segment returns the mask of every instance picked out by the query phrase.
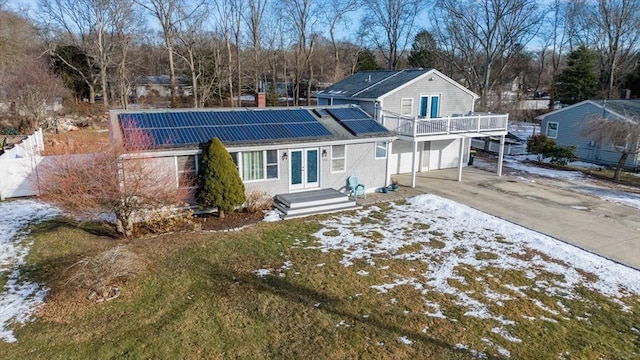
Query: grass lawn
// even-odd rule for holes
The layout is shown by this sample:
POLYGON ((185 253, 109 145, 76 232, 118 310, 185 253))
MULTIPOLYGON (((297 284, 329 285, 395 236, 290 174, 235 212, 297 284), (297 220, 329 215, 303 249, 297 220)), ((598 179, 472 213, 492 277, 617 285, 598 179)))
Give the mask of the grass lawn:
POLYGON ((610 289, 589 268, 579 269, 533 245, 527 246, 526 234, 517 236, 484 218, 455 218, 436 209, 399 202, 373 206, 361 211, 256 225, 242 231, 227 233, 176 233, 126 242, 115 240, 99 225, 52 221, 33 227, 34 245, 28 258, 27 276, 52 288, 36 321, 14 328, 17 343, 0 343, 0 351, 5 358, 93 358, 241 358, 344 359, 419 358, 454 359, 481 358, 590 359, 631 359, 640 357, 640 297, 623 289, 610 289), (96 304, 86 299, 87 291, 68 282, 70 266, 86 256, 93 256, 116 246, 124 246, 139 257, 140 274, 117 282, 122 292, 117 299, 96 304))

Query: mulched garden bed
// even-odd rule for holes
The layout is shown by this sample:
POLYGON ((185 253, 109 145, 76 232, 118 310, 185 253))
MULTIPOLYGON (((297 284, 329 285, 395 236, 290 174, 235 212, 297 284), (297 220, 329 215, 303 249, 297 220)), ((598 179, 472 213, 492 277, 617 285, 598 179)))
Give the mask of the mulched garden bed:
POLYGON ((193 220, 201 225, 202 230, 217 231, 230 230, 257 223, 263 220, 264 216, 262 212, 241 212, 226 213, 224 218, 220 218, 217 213, 196 215, 193 220))

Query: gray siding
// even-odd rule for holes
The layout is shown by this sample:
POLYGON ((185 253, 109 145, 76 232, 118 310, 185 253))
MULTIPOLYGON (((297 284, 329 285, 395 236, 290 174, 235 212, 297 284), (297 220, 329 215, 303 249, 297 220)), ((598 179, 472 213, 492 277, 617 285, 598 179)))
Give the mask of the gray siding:
MULTIPOLYGON (((553 122, 558 123, 557 137, 554 139, 557 144, 565 146, 577 146, 576 154, 580 160, 593 163, 605 165, 616 165, 621 154, 610 145, 600 146, 596 146, 591 142, 592 138, 581 135, 581 124, 588 116, 597 115, 602 113, 602 108, 596 106, 588 102, 583 104, 546 116, 541 124, 541 133, 546 135, 548 123, 553 122)), ((638 156, 630 156, 625 165, 626 168, 633 169, 638 166, 638 156)))
MULTIPOLYGON (((375 159, 375 142, 371 143, 355 144, 347 145, 346 150, 346 163, 345 167, 346 171, 342 173, 331 173, 331 163, 330 156, 321 160, 321 166, 322 180, 321 187, 326 188, 333 188, 346 193, 347 178, 351 176, 356 176, 361 184, 365 184, 367 192, 371 192, 378 188, 386 185, 387 174, 386 172, 387 162, 386 158, 375 159)), ((331 153, 330 146, 325 148, 330 155, 331 153)))
MULTIPOLYGON (((320 154, 326 149, 328 155, 325 159, 320 155, 319 164, 320 188, 332 188, 346 192, 347 177, 352 176, 357 176, 360 183, 366 184, 368 192, 373 191, 377 188, 385 186, 387 177, 386 170, 386 159, 375 159, 375 143, 376 139, 372 139, 370 143, 352 144, 346 144, 346 163, 344 172, 331 173, 331 146, 299 146, 288 148, 282 148, 278 150, 278 179, 272 179, 249 181, 244 181, 245 191, 263 191, 272 196, 290 192, 289 186, 290 182, 290 158, 282 161, 282 154, 286 152, 290 154, 291 149, 302 149, 309 148, 318 149, 320 154)), ((154 171, 161 169, 172 172, 176 177, 176 188, 178 184, 178 176, 175 159, 175 155, 168 152, 152 160, 154 171)), ((251 148, 237 149, 229 148, 230 152, 240 151, 263 150, 259 148, 251 148)), ((190 201, 195 201, 192 195, 190 201)))
POLYGON ((412 116, 419 116, 420 95, 440 95, 440 99, 439 112, 441 117, 450 116, 454 114, 466 114, 474 109, 474 99, 472 95, 457 87, 435 73, 432 73, 412 83, 384 96, 381 100, 383 109, 389 111, 396 113, 401 113, 401 98, 413 98, 413 112, 412 116), (434 78, 430 82, 429 78, 434 78))

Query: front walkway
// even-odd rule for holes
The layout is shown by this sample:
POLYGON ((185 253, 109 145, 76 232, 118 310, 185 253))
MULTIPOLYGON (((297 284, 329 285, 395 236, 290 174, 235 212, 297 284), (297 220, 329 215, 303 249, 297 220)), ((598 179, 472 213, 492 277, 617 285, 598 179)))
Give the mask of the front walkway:
MULTIPOLYGON (((605 201, 598 198, 506 175, 498 178, 495 173, 472 167, 466 167, 461 181, 457 181, 457 169, 450 169, 418 173, 415 193, 433 193, 503 219, 572 244, 584 249, 640 270, 640 211, 630 207, 605 201)), ((411 174, 394 176, 408 196, 413 195, 413 191, 406 190, 411 183, 411 174)), ((383 197, 390 194, 375 194, 383 197)), ((368 195, 367 200, 372 197, 368 195)))

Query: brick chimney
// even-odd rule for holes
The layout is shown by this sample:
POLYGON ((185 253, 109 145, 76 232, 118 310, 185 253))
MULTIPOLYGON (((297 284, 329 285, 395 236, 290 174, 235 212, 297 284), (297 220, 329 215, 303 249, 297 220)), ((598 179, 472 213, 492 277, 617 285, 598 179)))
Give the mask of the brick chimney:
POLYGON ((262 108, 266 107, 266 93, 264 92, 258 92, 256 95, 256 106, 260 108, 262 108))

